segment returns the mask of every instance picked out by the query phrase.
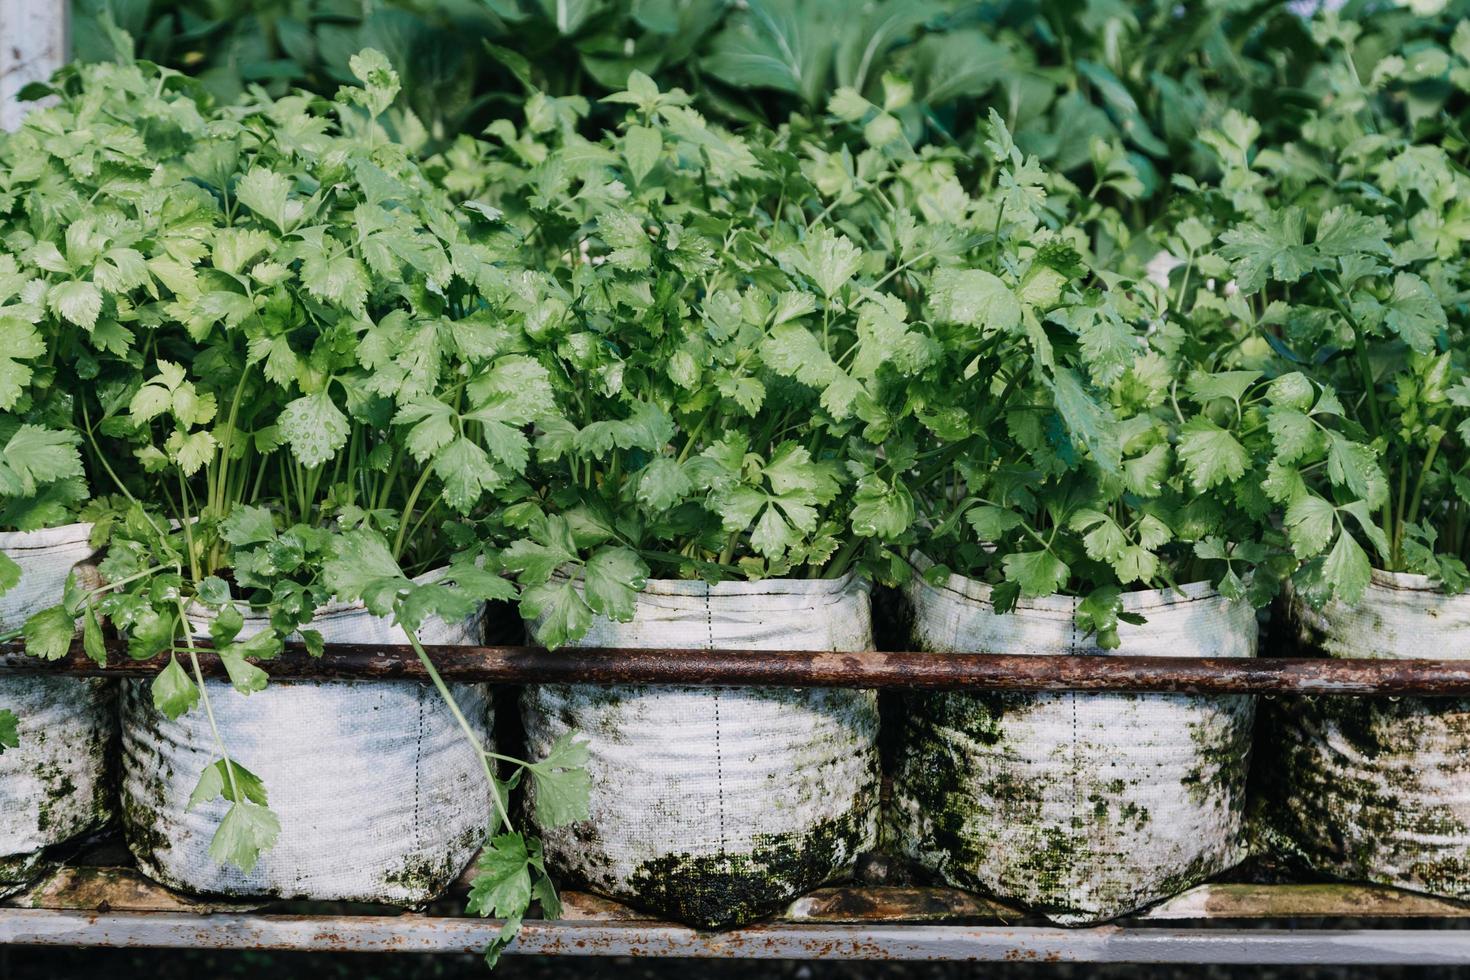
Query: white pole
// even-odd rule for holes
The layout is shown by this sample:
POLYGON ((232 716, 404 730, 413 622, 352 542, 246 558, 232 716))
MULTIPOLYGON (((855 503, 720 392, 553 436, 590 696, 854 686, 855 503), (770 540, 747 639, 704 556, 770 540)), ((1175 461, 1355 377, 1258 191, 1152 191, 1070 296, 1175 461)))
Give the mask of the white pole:
POLYGON ((0 129, 11 130, 16 128, 32 104, 18 101, 17 95, 24 86, 32 82, 45 80, 67 60, 69 49, 69 0, 0 0, 0 129))

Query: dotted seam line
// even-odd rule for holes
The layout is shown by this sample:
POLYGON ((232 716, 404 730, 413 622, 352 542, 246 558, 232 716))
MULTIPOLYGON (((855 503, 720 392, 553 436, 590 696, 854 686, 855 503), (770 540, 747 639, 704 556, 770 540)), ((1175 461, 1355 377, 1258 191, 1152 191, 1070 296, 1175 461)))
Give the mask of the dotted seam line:
MULTIPOLYGON (((725 821, 725 806, 723 786, 723 769, 721 739, 720 692, 718 688, 712 689, 715 736, 715 754, 717 785, 717 802, 719 822, 720 846, 719 854, 723 857, 726 853, 727 845, 725 821)), ((714 644, 710 596, 707 585, 705 593, 707 636, 707 649, 714 649, 714 644)))

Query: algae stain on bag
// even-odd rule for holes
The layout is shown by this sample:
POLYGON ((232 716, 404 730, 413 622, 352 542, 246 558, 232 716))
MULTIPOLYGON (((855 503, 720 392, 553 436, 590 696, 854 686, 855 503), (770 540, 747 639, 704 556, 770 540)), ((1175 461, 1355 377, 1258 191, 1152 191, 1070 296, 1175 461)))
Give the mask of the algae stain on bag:
MULTIPOLYGON (((629 685, 603 689, 585 684, 528 687, 522 703, 531 755, 539 755, 567 731, 581 730, 590 741, 588 768, 593 784, 589 819, 562 829, 541 828, 555 869, 602 893, 707 929, 738 925, 775 911, 799 894, 849 872, 857 856, 876 844, 878 788, 877 697, 870 691, 629 685)), ((624 624, 598 619, 581 643, 588 646, 861 650, 872 643, 867 585, 850 578, 837 580, 777 580, 755 583, 650 582, 638 599, 634 621, 624 624)))
MULTIPOLYGON (((1320 873, 1396 886, 1462 900, 1470 897, 1470 699, 1297 698, 1280 701, 1270 713, 1271 752, 1262 804, 1263 845, 1278 853, 1301 860, 1320 873)), ((1354 606, 1332 601, 1318 611, 1294 594, 1286 602, 1286 625, 1303 655, 1320 654, 1343 658, 1399 659, 1430 656, 1458 659, 1470 657, 1470 595, 1447 596, 1425 576, 1375 571, 1361 602, 1354 606)))
MULTIPOLYGON (((946 692, 908 696, 889 821, 896 849, 955 884, 1021 902, 1062 923, 1077 924, 1113 918, 1175 893, 1236 863, 1242 857, 1241 828, 1254 701, 1247 697, 946 692)), ((1075 625, 1073 600, 1056 598, 1020 604, 1014 612, 996 616, 984 584, 953 576, 941 587, 917 578, 910 588, 916 647, 936 653, 971 650, 1018 654, 1101 654, 1075 625)), ((1130 611, 1147 616, 1147 627, 1121 626, 1122 654, 1187 656, 1252 656, 1256 647, 1255 613, 1197 585, 1176 592, 1140 592, 1124 597, 1130 611)))
MULTIPOLYGON (((22 888, 35 874, 44 849, 103 826, 113 813, 108 769, 116 728, 114 683, 103 679, 19 675, 0 678, 0 705, 18 718, 17 745, 0 753, 0 896, 22 888)), ((0 597, 0 633, 19 629, 27 617, 60 601, 66 580, 76 566, 91 557, 90 524, 76 524, 38 531, 0 533, 0 550, 21 568, 17 585, 0 597)))

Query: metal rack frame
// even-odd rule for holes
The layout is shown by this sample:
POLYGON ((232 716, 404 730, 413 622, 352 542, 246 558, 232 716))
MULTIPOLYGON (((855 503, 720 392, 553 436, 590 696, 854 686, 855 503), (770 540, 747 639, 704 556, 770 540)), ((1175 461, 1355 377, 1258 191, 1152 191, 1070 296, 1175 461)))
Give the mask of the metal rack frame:
MULTIPOLYGON (((1209 884, 1191 890, 1117 923, 1073 930, 1035 923, 1024 911, 954 889, 871 886, 821 890, 798 900, 772 922, 727 932, 703 932, 650 919, 608 901, 571 893, 562 920, 529 920, 509 952, 560 955, 1171 963, 1256 964, 1470 964, 1470 907, 1382 887, 1340 884, 1209 884)), ((448 679, 516 685, 531 683, 651 684, 1335 696, 1470 696, 1470 660, 1209 659, 1111 656, 1027 656, 885 652, 576 649, 555 651, 523 646, 428 647, 437 669, 448 679)), ((126 867, 69 867, 0 908, 0 944, 449 953, 476 952, 498 933, 501 923, 450 912, 383 914, 381 909, 305 915, 288 905, 254 909, 199 902, 168 892, 126 867)), ((340 644, 315 659, 297 647, 259 665, 276 678, 344 678, 421 681, 427 677, 411 647, 340 644)), ((0 674, 6 671, 142 678, 161 670, 165 659, 132 660, 114 639, 105 665, 95 664, 78 647, 53 664, 28 658, 18 644, 0 645, 0 674)), ((225 672, 217 656, 201 652, 201 668, 217 677, 225 672)))

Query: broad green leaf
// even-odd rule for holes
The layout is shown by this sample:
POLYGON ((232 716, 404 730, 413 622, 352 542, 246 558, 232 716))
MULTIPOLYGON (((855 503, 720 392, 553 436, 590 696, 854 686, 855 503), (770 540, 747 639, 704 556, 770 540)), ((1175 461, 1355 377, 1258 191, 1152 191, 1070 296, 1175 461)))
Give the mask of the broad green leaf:
POLYGON ((1377 508, 1388 496, 1387 481, 1371 448, 1360 443, 1353 442, 1335 432, 1328 432, 1328 474, 1333 483, 1346 487, 1366 502, 1370 508, 1377 508))
POLYGON ((1001 280, 991 273, 974 269, 941 269, 934 274, 928 298, 936 320, 981 328, 985 332, 1011 332, 1021 325, 1022 309, 1012 290, 1001 280))
POLYGON ((312 252, 303 262, 301 275, 309 293, 319 299, 339 305, 357 317, 366 317, 366 302, 370 288, 370 280, 361 262, 345 252, 312 252))
POLYGON ((0 597, 18 585, 22 576, 22 567, 4 553, 0 551, 0 597))
POLYGON ((1394 280, 1392 294, 1386 306, 1384 323, 1414 350, 1426 354, 1432 352, 1436 347, 1440 332, 1446 327, 1447 319, 1442 305, 1424 280, 1410 273, 1399 272, 1394 280))
POLYGON ((1371 580, 1371 564, 1367 555, 1351 534, 1344 531, 1338 535, 1336 543, 1326 557, 1323 566, 1323 577, 1333 587, 1336 597, 1349 604, 1358 602, 1371 580))
POLYGON ((1008 509, 987 505, 971 507, 964 516, 974 530, 980 542, 996 542, 1009 531, 1022 524, 1023 520, 1020 514, 1008 509))
POLYGON ((185 672, 175 657, 171 657, 168 664, 153 681, 151 687, 154 706, 169 719, 176 719, 192 709, 199 699, 200 693, 198 688, 185 672))
POLYGON ((7 411, 13 408, 32 378, 32 368, 19 362, 43 356, 47 350, 40 334, 32 324, 19 317, 0 315, 0 411, 7 411))
POLYGON ((1057 410, 1068 430, 1090 453, 1097 464, 1106 472, 1117 473, 1121 464, 1121 448, 1117 434, 1117 422, 1110 411, 1089 394, 1075 374, 1068 369, 1058 369, 1055 374, 1053 385, 1057 410))
POLYGON ((1276 449, 1278 460, 1282 463, 1293 463, 1318 450, 1322 441, 1316 424, 1306 413, 1290 408, 1274 408, 1267 417, 1267 426, 1276 449))
POLYGON ((1037 598, 1054 594, 1065 585, 1070 574, 1070 568, 1048 550, 1015 552, 1005 555, 1002 560, 1005 578, 1019 586, 1021 595, 1026 598, 1037 598))
POLYGON ((538 827, 556 828, 587 819, 589 811, 591 778, 585 767, 588 760, 588 743, 572 731, 559 737, 544 758, 528 767, 534 784, 534 800, 538 827))
POLYGON ((520 609, 523 619, 536 622, 535 639, 553 650, 583 636, 592 623, 592 612, 581 592, 570 579, 556 579, 530 586, 522 594, 520 609))
POLYGON ((526 841, 520 834, 504 833, 493 838, 481 852, 466 902, 466 911, 484 917, 505 917, 522 915, 533 897, 526 841))
POLYGON ((240 547, 269 542, 275 539, 276 533, 273 515, 267 508, 256 505, 245 504, 236 506, 220 524, 221 537, 230 544, 240 547))
POLYGON ((433 468, 442 482, 444 499, 452 508, 462 514, 467 513, 478 503, 485 491, 494 489, 505 482, 505 477, 497 470, 484 450, 462 435, 438 452, 433 468))
POLYGON ((373 48, 366 48, 349 58, 349 67, 352 73, 363 85, 365 91, 353 93, 355 99, 374 116, 382 115, 397 97, 400 86, 399 76, 383 53, 373 48))
POLYGON ((273 847, 280 833, 279 819, 272 811, 258 804, 246 801, 232 803, 218 827, 210 843, 209 854, 216 863, 232 865, 248 875, 257 864, 261 855, 273 847))
POLYGON ((0 495, 30 498, 41 484, 82 475, 82 459, 76 448, 76 434, 71 432, 59 432, 26 423, 13 432, 0 454, 0 495))
POLYGON ((1191 374, 1187 386, 1190 396, 1200 403, 1207 403, 1216 399, 1226 399, 1237 403, 1261 376, 1260 371, 1221 371, 1212 373, 1204 372, 1195 372, 1191 374))
POLYGON ((27 655, 54 662, 68 654, 76 631, 76 622, 70 613, 61 605, 47 608, 33 614, 24 622, 23 633, 27 655))
POLYGON ((237 182, 235 193, 238 200, 263 218, 271 222, 282 232, 288 231, 293 223, 289 216, 287 203, 292 189, 292 181, 285 176, 261 167, 253 167, 237 182))
POLYGON ((222 648, 218 653, 221 662, 224 666, 234 689, 241 694, 255 693, 264 690, 267 686, 269 677, 265 671, 247 661, 236 652, 222 648))
POLYGON ((336 596, 343 601, 363 600, 369 611, 378 616, 390 616, 399 592, 410 585, 381 534, 360 529, 344 533, 334 541, 333 555, 322 565, 323 578, 336 596))
POLYGON ((204 769, 186 805, 186 809, 191 810, 202 804, 221 798, 229 802, 250 802, 263 806, 268 806, 267 790, 260 778, 237 762, 217 759, 204 769))
POLYGON ((823 227, 811 233, 801 243, 782 252, 780 258, 792 265, 816 284, 825 298, 831 300, 848 284, 859 269, 862 259, 862 252, 849 238, 823 227))
POLYGON ((652 245, 648 233, 643 224, 635 215, 620 209, 610 209, 597 217, 598 232, 611 250, 607 260, 616 267, 645 272, 652 262, 652 245))
POLYGON ((876 537, 884 541, 896 540, 908 530, 915 520, 915 505, 911 494, 903 484, 891 485, 875 476, 866 476, 858 481, 850 518, 853 531, 861 537, 876 537))
POLYGON ((1117 649, 1120 645, 1118 627, 1122 605, 1121 596, 1123 591, 1118 586, 1108 585, 1094 590, 1078 602, 1075 615, 1076 624, 1087 634, 1096 636, 1098 646, 1104 649, 1117 649))
POLYGON ((51 287, 47 300, 49 308, 55 313, 74 324, 90 331, 95 327, 102 305, 102 294, 92 282, 74 280, 57 284, 51 287))
POLYGON ((821 405, 836 418, 841 419, 851 414, 853 403, 862 393, 862 386, 844 371, 824 349, 815 334, 798 323, 784 323, 772 328, 761 347, 761 358, 776 373, 796 378, 805 384, 822 390, 821 405))
POLYGON ((95 663, 99 666, 107 666, 107 652, 101 624, 94 605, 88 604, 85 608, 83 614, 83 646, 85 654, 95 663))
POLYGON ((650 462, 639 474, 637 497, 640 502, 654 511, 666 510, 687 497, 693 491, 693 484, 688 475, 675 459, 668 457, 660 457, 650 462))
POLYGON ((1222 484, 1241 479, 1249 462, 1248 453, 1231 432, 1222 428, 1206 417, 1196 416, 1188 420, 1181 430, 1177 449, 1196 492, 1204 492, 1222 484))
POLYGON ((703 68, 718 79, 738 89, 757 88, 773 89, 797 95, 809 106, 820 106, 826 88, 836 40, 832 26, 840 21, 844 8, 830 0, 750 0, 746 7, 727 21, 725 27, 712 41, 708 55, 702 60, 703 68))
POLYGON ((584 570, 587 602, 596 613, 620 622, 632 621, 635 610, 636 596, 646 583, 648 568, 634 550, 618 547, 603 547, 588 557, 584 570))
POLYGON ((298 398, 286 405, 280 416, 279 423, 280 432, 302 464, 307 467, 316 467, 330 459, 345 446, 350 430, 347 418, 324 391, 298 398))
POLYGON ((1305 243, 1305 212, 1299 207, 1290 207, 1280 210, 1270 211, 1248 224, 1232 228, 1221 235, 1220 255, 1233 261, 1233 269, 1240 288, 1247 293, 1257 292, 1271 279, 1283 282, 1294 282, 1317 267, 1319 260, 1314 249, 1305 243))
POLYGON ((656 164, 662 151, 662 137, 659 130, 647 126, 635 125, 628 128, 623 141, 623 152, 631 175, 635 184, 641 184, 656 164))

